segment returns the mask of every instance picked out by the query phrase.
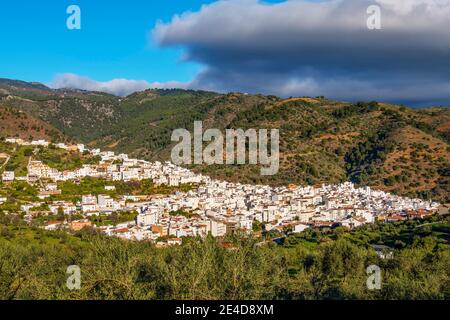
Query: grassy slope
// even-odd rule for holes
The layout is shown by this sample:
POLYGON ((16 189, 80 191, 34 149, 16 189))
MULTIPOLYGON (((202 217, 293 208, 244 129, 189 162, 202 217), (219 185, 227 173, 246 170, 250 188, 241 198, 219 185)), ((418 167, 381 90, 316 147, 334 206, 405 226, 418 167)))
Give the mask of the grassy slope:
POLYGON ((0 136, 5 137, 14 137, 21 138, 25 140, 38 139, 45 139, 49 141, 55 141, 62 142, 71 140, 71 139, 63 135, 62 132, 51 125, 23 111, 12 108, 2 107, 2 103, 0 101, 0 136))

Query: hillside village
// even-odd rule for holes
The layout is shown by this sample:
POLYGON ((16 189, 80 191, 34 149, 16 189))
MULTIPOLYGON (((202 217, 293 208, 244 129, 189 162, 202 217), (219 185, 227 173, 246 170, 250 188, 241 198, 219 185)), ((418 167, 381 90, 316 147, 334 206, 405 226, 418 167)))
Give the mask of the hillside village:
MULTIPOLYGON (((77 231, 85 227, 93 227, 107 235, 133 240, 151 240, 162 246, 182 243, 182 237, 205 236, 210 233, 214 238, 237 232, 253 232, 257 235, 263 232, 301 232, 310 227, 329 228, 337 226, 352 228, 377 221, 397 221, 434 214, 443 208, 436 202, 405 198, 365 187, 357 188, 350 182, 334 185, 298 186, 292 184, 284 187, 275 187, 234 183, 216 180, 170 163, 152 162, 130 158, 125 154, 86 148, 84 144, 72 145, 57 143, 54 148, 89 154, 100 159, 97 164, 85 164, 75 170, 59 171, 29 156, 26 175, 16 176, 15 172, 4 170, 1 177, 4 184, 20 181, 39 187, 38 200, 19 204, 25 220, 31 223, 43 215, 62 215, 63 219, 45 221, 42 227, 48 230, 65 228, 77 231), (51 200, 53 195, 61 195, 60 183, 68 181, 78 183, 87 177, 105 180, 104 194, 82 194, 77 201, 65 200, 51 200), (168 194, 123 194, 113 197, 107 193, 115 190, 114 182, 130 182, 135 181, 150 181, 156 186, 169 186, 175 191, 168 194), (117 223, 95 224, 96 218, 131 212, 134 219, 117 223), (184 185, 192 186, 186 192, 178 188, 184 185)), ((5 142, 13 145, 49 148, 50 142, 43 140, 27 141, 9 137, 5 142)), ((7 197, 0 197, 0 203, 8 201, 7 197)), ((9 155, 3 155, 6 164, 9 155)))
MULTIPOLYGON (((449 135, 450 111, 449 107, 416 108, 374 101, 358 102, 353 103, 331 100, 324 97, 292 97, 286 98, 233 92, 225 94, 211 92, 176 89, 151 89, 135 93, 126 97, 118 97, 102 93, 67 89, 55 90, 40 84, 0 78, 0 136, 21 138, 27 141, 41 139, 54 142, 83 143, 93 148, 128 154, 130 158, 164 162, 169 160, 173 145, 169 133, 178 128, 185 128, 192 133, 194 121, 203 121, 205 128, 280 129, 280 152, 279 175, 261 176, 254 166, 200 165, 189 167, 192 171, 217 179, 238 183, 270 185, 276 187, 285 186, 291 183, 299 185, 336 184, 347 181, 409 198, 431 199, 444 203, 450 203, 448 191, 450 182, 448 170, 450 159, 449 135)), ((62 171, 66 169, 55 166, 62 171)))

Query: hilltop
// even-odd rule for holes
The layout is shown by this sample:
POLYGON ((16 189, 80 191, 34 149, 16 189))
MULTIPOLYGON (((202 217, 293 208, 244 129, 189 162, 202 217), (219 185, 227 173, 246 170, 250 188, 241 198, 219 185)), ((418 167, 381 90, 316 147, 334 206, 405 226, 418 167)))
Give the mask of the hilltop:
MULTIPOLYGON (((118 97, 103 93, 74 90, 53 90, 40 84, 0 80, 0 107, 20 110, 58 130, 66 136, 94 147, 128 153, 132 156, 152 160, 169 160, 172 145, 170 138, 172 131, 177 128, 193 129, 194 120, 203 120, 204 129, 213 127, 223 130, 227 128, 280 128, 280 172, 274 176, 260 177, 258 166, 195 166, 190 169, 225 180, 276 185, 292 183, 301 184, 335 183, 349 180, 361 185, 367 185, 404 196, 428 198, 448 203, 450 155, 450 108, 444 107, 425 109, 414 109, 403 106, 374 102, 351 103, 328 100, 322 97, 302 97, 283 99, 273 96, 253 95, 237 93, 221 94, 212 92, 174 89, 159 90, 155 89, 138 92, 126 97, 118 97)), ((1 129, 0 134, 5 136, 11 132, 1 129)))

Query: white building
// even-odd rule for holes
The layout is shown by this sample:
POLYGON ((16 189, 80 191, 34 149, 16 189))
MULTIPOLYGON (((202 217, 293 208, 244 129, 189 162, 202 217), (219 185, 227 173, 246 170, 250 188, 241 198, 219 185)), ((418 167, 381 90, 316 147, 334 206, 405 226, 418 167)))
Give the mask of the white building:
POLYGON ((215 237, 224 236, 226 233, 226 224, 222 222, 215 219, 211 219, 210 222, 210 231, 212 236, 215 237))
POLYGON ((14 171, 4 171, 2 175, 2 181, 5 182, 9 182, 14 181, 15 177, 15 175, 14 171))
POLYGON ((292 231, 294 233, 300 233, 309 228, 309 226, 305 224, 299 223, 295 225, 292 231))
POLYGON ((49 144, 50 143, 42 139, 39 140, 35 140, 31 142, 31 145, 38 146, 43 146, 47 147, 49 144))

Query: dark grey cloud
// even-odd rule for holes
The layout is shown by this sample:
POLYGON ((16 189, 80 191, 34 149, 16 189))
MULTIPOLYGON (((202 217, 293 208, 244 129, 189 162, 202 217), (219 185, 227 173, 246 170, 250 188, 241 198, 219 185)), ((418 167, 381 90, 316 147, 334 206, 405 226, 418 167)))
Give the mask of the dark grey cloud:
POLYGON ((237 91, 283 95, 325 95, 332 98, 346 100, 373 100, 403 102, 414 104, 450 104, 450 0, 334 0, 317 2, 294 0, 273 4, 264 3, 254 0, 230 0, 217 2, 202 7, 201 11, 184 13, 173 17, 169 23, 158 23, 153 31, 154 40, 162 47, 178 46, 185 48, 185 60, 203 63, 204 69, 190 83, 189 87, 221 91, 237 91), (368 30, 367 25, 367 7, 375 4, 381 8, 381 30, 368 30))

